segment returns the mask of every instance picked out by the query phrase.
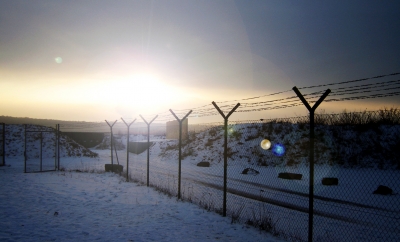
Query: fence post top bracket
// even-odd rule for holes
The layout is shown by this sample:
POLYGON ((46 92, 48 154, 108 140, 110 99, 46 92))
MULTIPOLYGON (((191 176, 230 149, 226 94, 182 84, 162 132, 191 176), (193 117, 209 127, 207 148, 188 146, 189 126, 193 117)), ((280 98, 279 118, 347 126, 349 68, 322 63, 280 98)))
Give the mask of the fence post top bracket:
POLYGON ((301 93, 295 85, 292 89, 300 99, 309 111, 310 112, 314 112, 317 108, 331 91, 330 89, 327 89, 325 92, 313 106, 312 108, 301 93))
POLYGON ((148 122, 144 119, 142 115, 139 115, 146 124, 149 125, 159 116, 157 115, 149 122, 148 122))
POLYGON ((237 103, 235 107, 228 113, 229 114, 225 116, 225 115, 220 109, 217 104, 213 101, 212 103, 217 110, 226 121, 232 113, 240 106, 240 103, 237 103))
POLYGON ((114 125, 117 121, 116 119, 112 125, 111 126, 107 120, 104 121, 111 127, 115 126, 114 125))
POLYGON ((179 123, 183 122, 192 112, 192 110, 191 110, 181 119, 179 119, 173 111, 174 110, 170 109, 169 110, 172 114, 177 120, 179 123))
POLYGON ((130 124, 132 124, 136 121, 136 117, 131 123, 128 124, 121 116, 121 120, 127 125, 125 126, 129 126, 128 127, 132 125, 130 124))

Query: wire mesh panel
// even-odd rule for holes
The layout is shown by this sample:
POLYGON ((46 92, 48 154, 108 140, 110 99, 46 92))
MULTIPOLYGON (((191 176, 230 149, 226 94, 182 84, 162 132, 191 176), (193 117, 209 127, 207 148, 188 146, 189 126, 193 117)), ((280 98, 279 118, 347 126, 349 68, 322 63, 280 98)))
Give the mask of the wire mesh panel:
POLYGON ((400 191, 400 174, 399 170, 400 126, 398 122, 388 117, 391 111, 355 113, 321 117, 323 121, 329 121, 332 125, 321 124, 316 126, 316 145, 315 149, 316 163, 315 181, 316 187, 315 209, 329 215, 330 220, 321 220, 321 216, 315 216, 315 231, 320 234, 326 234, 344 241, 397 241, 400 236, 400 198, 393 194, 400 191))
MULTIPOLYGON (((152 137, 150 147, 150 153, 149 176, 150 185, 153 186, 159 190, 164 192, 173 196, 177 196, 178 192, 178 159, 171 159, 163 160, 160 154, 160 147, 162 144, 162 140, 160 143, 159 137, 152 137)), ((143 155, 141 160, 145 160, 143 155)))
POLYGON ((294 154, 302 150, 290 151, 296 143, 302 137, 298 131, 297 119, 282 119, 280 120, 237 122, 231 124, 228 130, 229 134, 228 191, 228 215, 235 221, 240 221, 288 239, 292 238, 304 240, 307 238, 308 204, 308 181, 302 177, 304 172, 299 170, 296 165, 300 163, 307 157, 307 152, 303 157, 299 157, 294 160, 287 160, 288 154, 294 154))
MULTIPOLYGON (((214 148, 222 145, 222 141, 220 133, 221 126, 215 127, 216 123, 211 125, 203 125, 200 130, 197 126, 197 131, 192 130, 187 137, 183 139, 181 150, 181 198, 185 200, 193 202, 209 210, 220 212, 222 208, 223 184, 223 171, 221 158, 216 159, 212 156, 203 156, 204 152, 212 151, 214 156, 219 156, 221 148, 213 152, 214 148)), ((151 135, 150 160, 150 185, 173 196, 178 196, 179 178, 179 147, 177 139, 166 139, 162 136, 151 135)), ((146 155, 143 153, 134 157, 133 167, 134 178, 144 183, 145 181, 145 171, 146 155)), ((177 122, 175 126, 179 126, 177 122)))
POLYGON ((26 138, 25 136, 26 141, 25 148, 25 171, 27 172, 31 172, 40 171, 40 162, 41 146, 40 139, 41 133, 39 132, 26 132, 26 138))
POLYGON ((35 172, 52 171, 56 170, 56 145, 57 139, 55 130, 47 127, 44 127, 28 125, 27 124, 25 132, 25 172, 35 172))
MULTIPOLYGON (((163 185, 171 182, 166 182, 163 180, 168 180, 169 174, 173 175, 167 170, 168 166, 164 167, 160 166, 160 162, 158 158, 157 146, 156 146, 155 140, 159 141, 161 137, 157 135, 151 134, 148 143, 147 131, 147 127, 138 126, 134 124, 131 128, 131 132, 129 148, 129 158, 130 162, 129 167, 130 180, 131 180, 145 184, 147 184, 147 152, 149 149, 149 181, 150 185, 154 186, 162 184, 163 185)), ((126 155, 125 158, 126 161, 126 155)))
POLYGON ((189 134, 189 138, 184 148, 185 160, 184 158, 182 172, 184 187, 186 188, 183 198, 198 204, 208 210, 222 213, 223 203, 223 123, 215 123, 210 125, 206 128, 197 132, 192 132, 189 134))

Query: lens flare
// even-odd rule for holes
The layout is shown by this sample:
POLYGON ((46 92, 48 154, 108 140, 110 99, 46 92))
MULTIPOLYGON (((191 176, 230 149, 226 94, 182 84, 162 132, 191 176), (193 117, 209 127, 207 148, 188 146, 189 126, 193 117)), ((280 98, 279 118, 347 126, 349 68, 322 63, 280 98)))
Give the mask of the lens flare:
POLYGON ((278 143, 274 145, 272 149, 273 154, 277 156, 280 156, 284 155, 285 151, 285 149, 283 145, 278 143))
POLYGON ((56 56, 55 61, 57 64, 61 64, 62 62, 62 58, 61 57, 57 57, 56 56))
POLYGON ((262 149, 267 150, 271 147, 271 142, 267 139, 265 139, 261 141, 260 145, 262 149))

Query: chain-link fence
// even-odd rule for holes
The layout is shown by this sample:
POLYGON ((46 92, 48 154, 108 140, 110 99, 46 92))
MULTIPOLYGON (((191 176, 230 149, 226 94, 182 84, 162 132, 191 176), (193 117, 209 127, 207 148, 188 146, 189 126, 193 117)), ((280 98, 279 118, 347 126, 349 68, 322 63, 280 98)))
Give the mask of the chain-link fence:
MULTIPOLYGON (((398 195, 382 195, 400 192, 399 177, 399 145, 400 125, 384 119, 381 112, 365 112, 357 114, 327 115, 320 114, 315 116, 315 144, 314 153, 315 159, 313 233, 313 241, 395 241, 399 236, 399 210, 400 200, 398 195)), ((292 241, 307 241, 309 225, 309 131, 309 116, 283 119, 252 121, 230 122, 228 128, 228 162, 226 215, 234 222, 240 222, 257 227, 292 241)), ((207 209, 223 214, 223 191, 224 129, 223 123, 197 125, 197 131, 192 126, 188 139, 183 141, 182 148, 181 192, 183 199, 197 204, 207 209)), ((178 140, 167 140, 162 136, 151 136, 150 144, 149 173, 150 185, 173 196, 178 196, 178 140)), ((131 179, 146 184, 147 154, 144 152, 140 154, 130 154, 131 179)))
MULTIPOLYGON (((309 216, 313 217, 312 229, 314 241, 397 241, 400 235, 399 225, 400 199, 397 194, 400 190, 399 180, 400 176, 400 122, 398 113, 393 114, 389 109, 375 112, 331 114, 315 114, 314 157, 315 174, 314 181, 313 213, 310 213, 310 116, 279 119, 228 122, 227 131, 227 171, 226 204, 224 205, 224 122, 190 125, 181 145, 181 173, 179 173, 179 141, 175 139, 166 139, 166 132, 160 132, 161 126, 153 124, 148 127, 134 122, 130 128, 128 144, 126 125, 121 122, 122 131, 114 131, 112 147, 109 127, 103 124, 106 129, 102 130, 102 141, 90 150, 75 150, 77 144, 61 132, 60 145, 61 163, 67 164, 69 159, 86 156, 95 158, 92 163, 82 164, 89 170, 104 170, 104 163, 99 162, 100 158, 105 160, 113 158, 113 163, 123 165, 125 170, 120 174, 126 176, 126 162, 129 157, 129 180, 152 186, 161 191, 175 197, 179 196, 184 200, 192 202, 210 211, 214 211, 231 218, 232 223, 240 222, 274 234, 290 241, 307 241, 310 227, 309 216), (101 157, 95 156, 92 151, 99 153, 101 157)), ((41 138, 35 132, 27 135, 32 145, 38 146, 41 138)), ((31 152, 38 152, 38 147, 27 149, 31 152)), ((175 132, 179 125, 177 121, 172 128, 175 132)))

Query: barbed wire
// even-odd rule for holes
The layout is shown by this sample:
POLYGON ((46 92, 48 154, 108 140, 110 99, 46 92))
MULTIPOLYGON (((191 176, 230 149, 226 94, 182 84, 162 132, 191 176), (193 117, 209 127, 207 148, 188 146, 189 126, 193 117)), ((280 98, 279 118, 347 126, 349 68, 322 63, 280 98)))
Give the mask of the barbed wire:
MULTIPOLYGON (((383 91, 400 89, 400 86, 397 86, 389 88, 382 88, 380 87, 398 85, 400 82, 400 80, 396 80, 389 83, 376 83, 363 85, 359 85, 350 87, 341 88, 337 88, 337 92, 330 94, 330 96, 339 96, 355 94, 361 93, 365 93, 383 91), (376 89, 370 90, 372 88, 376 89), (360 87, 362 88, 355 88, 360 87)), ((279 105, 285 103, 290 103, 299 101, 297 96, 292 96, 286 98, 271 100, 261 102, 249 103, 241 103, 241 108, 255 107, 260 106, 264 106, 279 105)), ((308 102, 316 102, 320 96, 325 90, 319 91, 302 95, 304 96, 308 96, 308 102)))
MULTIPOLYGON (((369 84, 358 85, 347 87, 334 88, 333 90, 340 90, 341 95, 345 95, 354 94, 356 90, 366 90, 371 88, 375 88, 384 86, 397 85, 400 81, 400 80, 393 80, 395 81, 380 82, 369 84), (353 93, 349 91, 353 91, 353 93)), ((295 99, 299 98, 296 96, 292 96, 288 97, 279 99, 248 103, 241 103, 241 108, 250 107, 263 106, 264 103, 266 106, 270 106, 272 104, 278 105, 284 103, 289 103, 285 100, 295 99)), ((375 77, 367 78, 360 79, 337 83, 332 83, 335 84, 343 84, 348 83, 357 82, 379 78, 390 76, 398 75, 399 73, 392 73, 392 74, 376 76, 375 77)), ((197 109, 192 109, 194 114, 202 114, 202 116, 209 111, 213 110, 212 106, 211 108, 204 109, 204 108, 196 110, 197 109)), ((307 93, 302 96, 312 96, 308 98, 313 98, 317 99, 319 98, 318 94, 322 94, 326 90, 319 91, 307 94, 307 93)), ((308 88, 323 87, 333 84, 324 84, 320 85, 305 87, 302 89, 308 88)), ((219 107, 222 109, 230 109, 235 105, 233 104, 229 105, 223 105, 219 107)), ((257 98, 262 96, 257 96, 259 97, 255 97, 244 99, 234 100, 236 101, 245 100, 249 100, 257 98)), ((276 94, 280 94, 289 91, 285 91, 263 96, 271 96, 276 94)), ((389 90, 387 89, 377 89, 376 91, 389 90)), ((212 105, 204 105, 200 107, 206 107, 212 105)), ((314 102, 318 100, 310 100, 310 102, 314 102)), ((396 90, 399 87, 395 87, 396 90)), ((227 103, 225 102, 219 102, 222 103, 227 103)))
MULTIPOLYGON (((328 97, 325 101, 327 102, 351 100, 367 99, 376 98, 380 98, 400 95, 400 92, 392 92, 390 93, 383 93, 367 95, 363 95, 350 97, 336 98, 329 98, 329 95, 328 97)), ((286 108, 298 106, 302 105, 302 102, 299 100, 296 100, 292 101, 282 102, 278 104, 287 103, 283 105, 277 105, 270 107, 265 107, 268 106, 263 104, 261 108, 253 109, 239 109, 235 112, 253 112, 269 110, 286 108)), ((217 112, 213 112, 209 111, 211 112, 205 112, 200 115, 202 117, 207 116, 218 115, 218 113, 217 112)), ((318 101, 316 100, 321 96, 311 96, 308 101, 310 103, 318 101)), ((373 91, 366 90, 362 92, 358 92, 346 93, 347 94, 368 93, 373 91)), ((334 94, 330 96, 339 96, 344 94, 334 94)), ((386 88, 384 89, 380 89, 383 90, 394 90, 391 88, 386 88)), ((249 106, 247 107, 251 107, 253 106, 249 106)), ((398 89, 400 88, 395 88, 398 89)))
MULTIPOLYGON (((324 87, 336 85, 351 83, 356 82, 364 81, 368 80, 381 78, 391 76, 400 75, 400 73, 393 73, 389 74, 382 75, 366 78, 352 80, 348 81, 340 82, 325 84, 311 86, 301 87, 297 89, 306 89, 320 87, 324 87)), ((219 103, 238 102, 255 99, 263 97, 271 96, 285 93, 290 92, 293 90, 292 89, 273 93, 265 95, 258 96, 240 99, 217 102, 219 103)), ((196 108, 191 108, 179 110, 175 110, 178 111, 195 110, 199 108, 202 108, 207 106, 211 106, 211 104, 207 104, 196 108)))
MULTIPOLYGON (((378 98, 397 96, 399 92, 383 93, 376 93, 391 90, 396 90, 400 89, 400 80, 389 81, 370 83, 345 87, 331 88, 332 92, 325 101, 333 102, 338 101, 378 98), (356 95, 368 93, 371 95, 356 95)), ((235 112, 254 112, 294 107, 303 104, 296 95, 269 100, 265 100, 254 102, 242 102, 256 99, 274 96, 291 92, 294 90, 286 90, 268 94, 240 99, 222 101, 218 102, 220 108, 224 112, 229 112, 236 104, 235 102, 240 102, 242 106, 235 112)), ((177 116, 184 116, 189 110, 193 110, 191 116, 200 117, 214 116, 219 114, 210 103, 193 108, 179 109, 173 110, 177 116)), ((340 82, 301 87, 297 89, 301 90, 320 88, 359 82, 393 76, 400 75, 400 72, 388 74, 340 82)), ((77 129, 100 128, 109 128, 105 122, 89 122, 91 123, 68 124, 61 124, 62 129, 77 129)), ((167 111, 152 115, 143 115, 143 116, 152 118, 156 115, 158 115, 153 126, 160 122, 172 121, 176 120, 168 109, 167 111)), ((318 90, 308 93, 302 93, 309 103, 316 102, 326 90, 318 90)), ((120 123, 117 122, 115 127, 120 128, 125 127, 122 122, 120 123)), ((137 119, 135 123, 142 123, 142 119, 137 119)), ((133 118, 123 118, 126 120, 133 120, 133 118)))
POLYGON ((343 84, 351 83, 356 82, 364 81, 368 80, 381 78, 385 77, 392 76, 400 75, 400 72, 396 72, 398 73, 394 73, 382 75, 366 78, 352 80, 348 81, 340 82, 325 84, 310 86, 297 88, 300 90, 301 89, 306 89, 318 87, 324 87, 336 85, 343 84))

